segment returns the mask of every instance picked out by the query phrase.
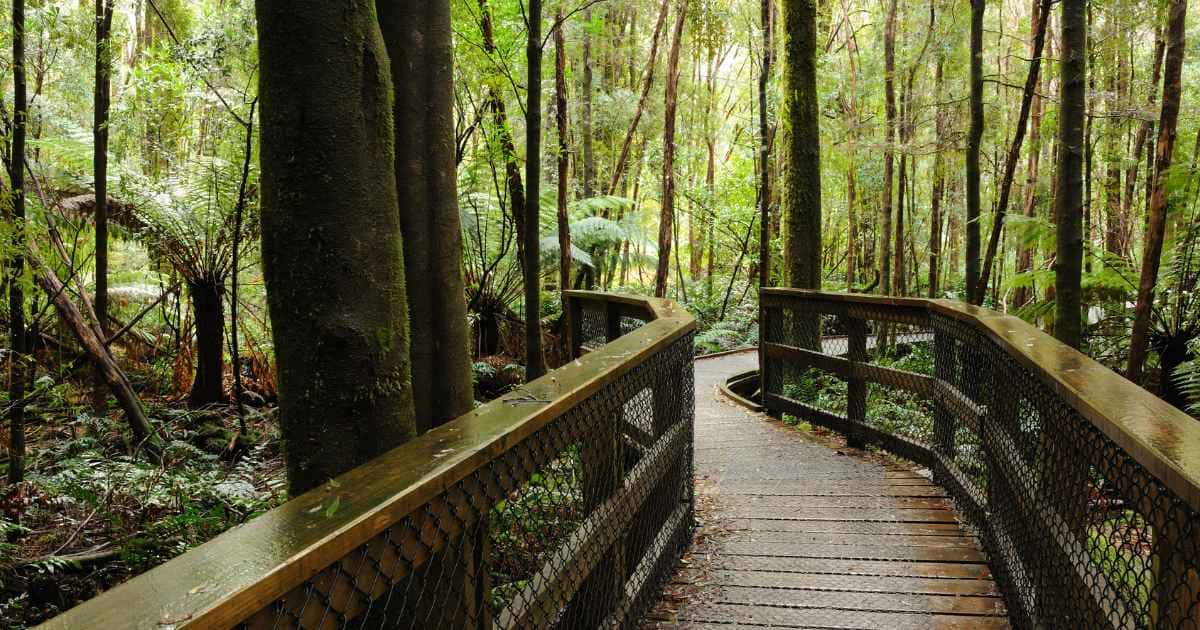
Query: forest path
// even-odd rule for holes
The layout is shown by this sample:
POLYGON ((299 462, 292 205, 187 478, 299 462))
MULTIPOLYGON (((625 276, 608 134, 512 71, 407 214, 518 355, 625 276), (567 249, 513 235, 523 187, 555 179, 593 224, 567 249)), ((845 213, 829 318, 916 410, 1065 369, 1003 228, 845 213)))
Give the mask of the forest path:
POLYGON ((845 447, 840 438, 805 433, 731 403, 720 394, 717 386, 731 375, 756 368, 757 355, 752 351, 696 361, 695 475, 700 529, 691 549, 648 623, 650 627, 720 628, 743 627, 832 628, 1008 628, 1005 609, 977 539, 960 525, 943 491, 911 467, 845 447))

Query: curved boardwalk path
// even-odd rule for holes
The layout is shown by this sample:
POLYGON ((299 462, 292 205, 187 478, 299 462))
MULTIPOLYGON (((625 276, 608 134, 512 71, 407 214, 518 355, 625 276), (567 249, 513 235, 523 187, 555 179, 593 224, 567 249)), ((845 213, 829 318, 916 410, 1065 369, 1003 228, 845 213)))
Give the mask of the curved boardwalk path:
POLYGON ((756 368, 756 354, 750 352, 696 361, 696 441, 695 460, 699 511, 704 521, 696 542, 648 626, 725 629, 740 627, 829 628, 950 628, 981 629, 1008 628, 1003 606, 976 538, 960 526, 942 490, 912 469, 873 455, 849 451, 841 441, 808 435, 730 403, 716 391, 719 383, 735 373, 756 368))

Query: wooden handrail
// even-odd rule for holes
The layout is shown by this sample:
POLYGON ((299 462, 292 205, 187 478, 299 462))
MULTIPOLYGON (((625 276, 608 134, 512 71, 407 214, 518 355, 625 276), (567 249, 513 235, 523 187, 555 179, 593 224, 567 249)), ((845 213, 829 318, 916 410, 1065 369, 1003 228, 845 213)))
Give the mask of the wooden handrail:
POLYGON ((798 289, 770 288, 763 290, 763 295, 806 298, 849 305, 888 306, 922 309, 959 320, 984 333, 1034 375, 1194 509, 1200 511, 1200 422, 1074 348, 1069 347, 1022 319, 980 307, 953 301, 822 292, 798 289))
POLYGON ((40 625, 44 630, 203 628, 231 628, 291 591, 512 449, 516 445, 695 329, 693 317, 667 300, 570 291, 572 299, 608 301, 634 308, 648 321, 643 326, 497 400, 484 405, 397 448, 210 541, 40 625))

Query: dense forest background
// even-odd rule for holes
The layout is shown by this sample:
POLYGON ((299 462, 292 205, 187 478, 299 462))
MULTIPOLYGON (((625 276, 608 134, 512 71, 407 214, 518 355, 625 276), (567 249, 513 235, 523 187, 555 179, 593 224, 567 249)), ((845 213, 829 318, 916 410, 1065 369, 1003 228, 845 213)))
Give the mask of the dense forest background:
MULTIPOLYGON (((1062 333, 1058 251, 1063 24, 1058 2, 1019 0, 829 0, 815 4, 815 103, 817 128, 792 123, 803 99, 791 98, 796 25, 774 0, 547 0, 533 39, 522 0, 452 0, 453 69, 434 79, 451 83, 462 257, 436 249, 419 254, 434 272, 463 273, 474 401, 488 401, 564 360, 561 289, 597 289, 670 297, 698 316, 698 354, 756 344, 759 285, 787 285, 972 301, 1062 333), (804 199, 816 210, 818 230, 784 210, 804 199), (797 251, 818 263, 805 283, 797 283, 797 251), (523 252, 535 245, 541 257, 532 274, 522 268, 523 252), (981 63, 972 81, 972 30, 981 63)), ((13 431, 2 445, 10 481, 0 502, 0 618, 13 625, 34 623, 285 501, 288 483, 278 423, 276 355, 261 261, 259 46, 254 2, 243 0, 20 0, 0 8, 7 28, 0 37, 0 128, 3 281, 5 416, 13 431)), ((1086 5, 1082 172, 1082 268, 1071 298, 1081 305, 1076 346, 1179 407, 1200 415, 1200 117, 1195 54, 1187 54, 1182 1, 1110 0, 1086 5), (1178 120, 1165 135, 1160 116, 1173 104, 1178 120)))

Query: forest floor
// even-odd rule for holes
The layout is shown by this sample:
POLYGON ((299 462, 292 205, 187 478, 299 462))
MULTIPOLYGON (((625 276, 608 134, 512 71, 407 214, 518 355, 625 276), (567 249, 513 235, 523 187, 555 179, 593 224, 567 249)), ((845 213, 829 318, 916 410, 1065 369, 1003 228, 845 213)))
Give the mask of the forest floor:
POLYGON ((166 438, 161 461, 132 456, 122 415, 114 406, 96 414, 86 390, 72 383, 52 383, 47 380, 29 406, 27 471, 23 483, 9 486, 0 500, 0 529, 6 538, 0 543, 0 626, 11 629, 33 626, 280 504, 285 498, 285 475, 274 408, 254 394, 245 408, 246 432, 241 434, 236 406, 224 405, 188 410, 185 400, 175 397, 142 397, 149 416, 156 419, 166 438))

